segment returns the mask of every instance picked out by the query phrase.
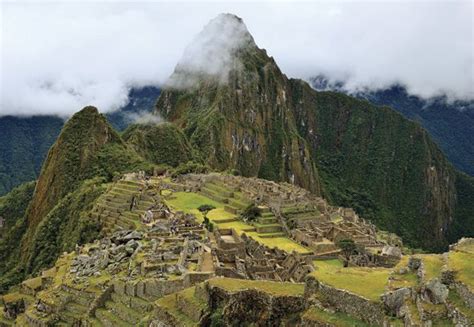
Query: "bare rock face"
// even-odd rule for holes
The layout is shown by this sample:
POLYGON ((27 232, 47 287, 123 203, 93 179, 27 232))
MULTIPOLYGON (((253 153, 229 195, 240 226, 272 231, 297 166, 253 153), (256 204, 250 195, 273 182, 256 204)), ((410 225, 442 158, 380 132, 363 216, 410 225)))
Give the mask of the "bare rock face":
POLYGON ((406 298, 410 296, 411 292, 410 288, 402 288, 392 292, 386 293, 382 296, 382 300, 385 306, 387 313, 394 316, 399 317, 403 317, 405 313, 403 309, 404 309, 405 302, 406 298))
POLYGON ((279 296, 260 291, 253 289, 244 290, 237 292, 229 292, 217 287, 211 287, 209 290, 210 307, 215 308, 222 307, 222 317, 224 325, 228 326, 233 325, 247 325, 252 324, 255 326, 278 326, 292 314, 297 313, 301 313, 305 308, 306 302, 303 296, 279 296))
POLYGON ((431 303, 436 304, 440 304, 445 303, 449 293, 449 290, 446 285, 442 284, 438 279, 433 279, 426 284, 424 290, 424 294, 426 298, 428 298, 431 303))

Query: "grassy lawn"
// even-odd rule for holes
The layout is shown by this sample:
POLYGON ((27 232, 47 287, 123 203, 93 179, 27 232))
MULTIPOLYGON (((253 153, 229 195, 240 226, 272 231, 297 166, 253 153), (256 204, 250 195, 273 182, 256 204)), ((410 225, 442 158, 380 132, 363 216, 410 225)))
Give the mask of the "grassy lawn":
POLYGON ((236 215, 229 212, 225 211, 223 207, 219 207, 208 212, 207 216, 210 220, 218 222, 220 220, 224 220, 234 218, 236 217, 236 215))
POLYGON ((472 290, 474 290, 474 254, 465 252, 453 251, 449 253, 449 260, 448 264, 451 269, 457 272, 457 279, 466 285, 472 290))
POLYGON ((311 252, 310 250, 301 245, 286 237, 262 238, 258 236, 258 233, 254 232, 247 232, 246 234, 251 237, 258 242, 267 246, 271 248, 277 248, 283 250, 287 252, 291 252, 295 251, 301 253, 306 253, 311 252))
POLYGON ((422 260, 424 264, 425 272, 425 278, 426 280, 430 280, 435 278, 439 278, 441 275, 441 269, 443 265, 442 255, 432 254, 427 254, 425 255, 419 255, 419 256, 422 260))
POLYGON ((214 278, 209 280, 209 284, 215 286, 219 287, 232 292, 238 291, 246 289, 255 289, 263 291, 274 295, 287 296, 302 296, 304 292, 304 284, 300 283, 278 282, 259 280, 247 280, 227 278, 214 278))
POLYGON ((187 212, 191 212, 191 210, 196 209, 196 210, 202 205, 206 204, 211 205, 217 208, 222 208, 224 205, 221 203, 217 202, 202 195, 196 193, 188 192, 175 192, 172 199, 165 200, 166 203, 174 209, 180 211, 187 212))
POLYGON ((308 320, 315 321, 337 327, 369 327, 370 325, 364 322, 355 319, 341 312, 329 313, 315 307, 311 307, 303 314, 303 318, 308 320))
POLYGON ((312 274, 314 276, 320 281, 336 288, 347 290, 373 301, 380 301, 380 296, 384 292, 388 282, 388 278, 391 270, 387 268, 347 267, 349 268, 344 268, 341 263, 337 263, 338 260, 320 260, 314 262, 316 269, 312 274))

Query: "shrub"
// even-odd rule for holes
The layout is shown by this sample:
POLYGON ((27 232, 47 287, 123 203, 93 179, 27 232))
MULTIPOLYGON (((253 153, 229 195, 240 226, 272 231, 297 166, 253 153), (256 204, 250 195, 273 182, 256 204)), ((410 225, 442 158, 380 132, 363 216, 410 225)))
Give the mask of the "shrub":
POLYGON ((261 216, 261 209, 259 208, 254 204, 249 204, 251 205, 247 206, 241 214, 241 217, 246 221, 253 221, 257 219, 257 218, 261 216))

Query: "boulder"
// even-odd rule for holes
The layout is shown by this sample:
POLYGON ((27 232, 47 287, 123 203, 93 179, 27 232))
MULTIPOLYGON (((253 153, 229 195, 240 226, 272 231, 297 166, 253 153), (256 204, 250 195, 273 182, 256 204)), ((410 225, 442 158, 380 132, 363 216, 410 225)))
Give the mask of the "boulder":
POLYGON ((403 310, 406 298, 410 296, 411 292, 410 288, 403 288, 390 292, 388 292, 382 295, 382 302, 384 303, 385 309, 387 313, 393 316, 399 317, 403 317, 405 313, 403 310))
POLYGON ((449 293, 449 290, 447 286, 443 284, 437 279, 433 279, 426 284, 424 288, 424 295, 434 304, 440 304, 445 303, 449 293))

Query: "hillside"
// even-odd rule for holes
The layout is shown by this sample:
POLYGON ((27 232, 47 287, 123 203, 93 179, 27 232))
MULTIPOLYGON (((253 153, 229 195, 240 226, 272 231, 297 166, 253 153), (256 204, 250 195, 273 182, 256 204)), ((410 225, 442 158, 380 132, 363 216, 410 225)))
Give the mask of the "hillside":
MULTIPOLYGON (((318 194, 323 194, 336 204, 354 207, 362 215, 371 219, 383 227, 400 234, 412 246, 440 250, 461 235, 450 231, 455 219, 466 221, 473 218, 463 216, 469 203, 456 202, 456 173, 437 146, 421 126, 406 119, 390 108, 380 108, 365 101, 334 92, 316 92, 304 81, 289 79, 281 72, 273 59, 257 47, 242 21, 236 17, 223 15, 212 21, 196 39, 197 45, 201 44, 200 38, 213 38, 211 31, 225 22, 234 26, 226 40, 234 38, 235 48, 223 45, 227 52, 219 60, 225 63, 220 71, 202 72, 207 65, 207 51, 212 51, 205 47, 197 54, 185 52, 156 104, 156 112, 183 129, 193 146, 201 151, 208 164, 218 170, 233 169, 245 176, 256 176, 277 181, 287 181, 307 188, 318 194), (199 58, 189 63, 185 59, 190 57, 199 58)), ((473 235, 474 230, 466 229, 463 235, 473 235)), ((221 41, 216 35, 215 44, 221 41)))
POLYGON ((0 117, 0 195, 6 194, 15 187, 25 182, 35 180, 39 174, 41 166, 49 148, 54 142, 58 135, 63 125, 63 120, 57 117, 47 116, 36 116, 24 118, 8 116, 0 117))
MULTIPOLYGON (((25 182, 32 181, 38 178, 44 160, 50 148, 59 134, 64 124, 63 119, 53 116, 18 117, 8 116, 0 117, 0 195, 6 194, 15 187, 25 182)), ((129 93, 129 103, 116 111, 106 114, 107 119, 116 130, 123 131, 132 123, 145 117, 144 115, 151 112, 161 89, 151 86, 131 89, 129 93)))
MULTIPOLYGON (((425 99, 409 94, 405 87, 397 84, 387 88, 373 91, 359 91, 352 94, 360 99, 366 99, 372 103, 382 106, 388 106, 403 114, 406 118, 418 122, 429 132, 431 137, 439 146, 456 168, 472 176, 474 175, 474 103, 471 101, 463 101, 459 100, 453 101, 443 96, 425 99)), ((331 82, 322 74, 310 80, 311 84, 316 90, 327 91, 334 91, 344 93, 348 93, 343 82, 331 82)))

